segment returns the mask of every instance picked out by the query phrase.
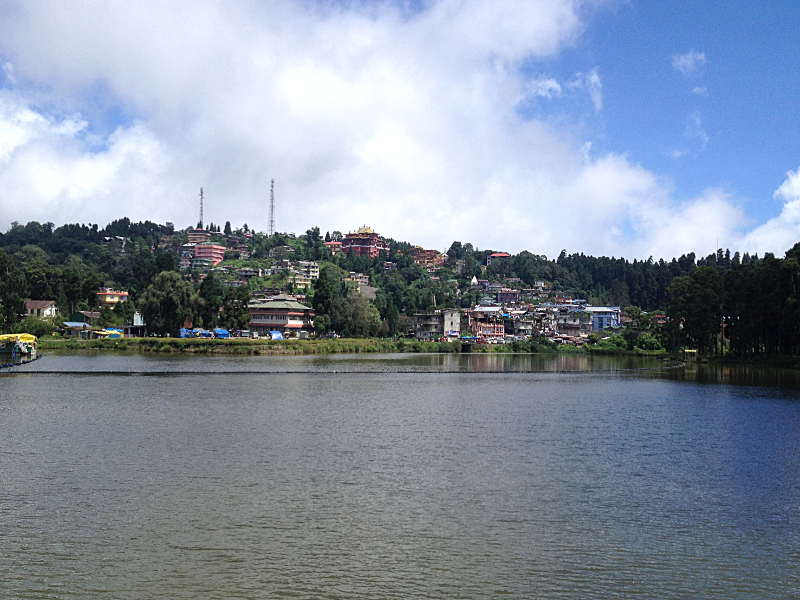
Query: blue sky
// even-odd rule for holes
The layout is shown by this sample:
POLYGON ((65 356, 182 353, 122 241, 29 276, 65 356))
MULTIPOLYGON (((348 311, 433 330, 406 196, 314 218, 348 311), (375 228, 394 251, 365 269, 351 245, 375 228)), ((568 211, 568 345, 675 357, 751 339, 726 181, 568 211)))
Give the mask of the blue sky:
POLYGON ((697 195, 704 187, 721 185, 740 196, 754 219, 773 217, 778 207, 771 199, 776 185, 798 161, 800 122, 797 117, 797 100, 800 89, 800 68, 794 43, 798 23, 797 14, 784 3, 652 2, 622 5, 618 10, 601 11, 574 52, 565 52, 565 62, 593 62, 603 65, 605 117, 609 148, 672 178, 683 197, 697 195), (693 74, 682 75, 673 68, 670 57, 694 50, 706 58, 693 74), (699 115, 709 141, 703 146, 698 139, 686 139, 686 129, 694 115, 699 115), (681 148, 690 150, 684 158, 674 159, 668 152, 681 148))
POLYGON ((800 16, 787 5, 746 2, 725 3, 547 0, 431 0, 411 2, 328 2, 324 0, 144 1, 126 5, 103 1, 8 1, 0 2, 0 200, 0 221, 106 222, 121 216, 194 225, 199 187, 205 187, 207 220, 266 228, 269 179, 276 178, 279 229, 300 232, 314 225, 343 232, 367 223, 385 235, 440 249, 457 239, 483 248, 556 254, 561 250, 644 258, 712 252, 718 244, 739 251, 782 253, 800 239, 800 134, 796 107, 800 69, 792 45, 800 16))

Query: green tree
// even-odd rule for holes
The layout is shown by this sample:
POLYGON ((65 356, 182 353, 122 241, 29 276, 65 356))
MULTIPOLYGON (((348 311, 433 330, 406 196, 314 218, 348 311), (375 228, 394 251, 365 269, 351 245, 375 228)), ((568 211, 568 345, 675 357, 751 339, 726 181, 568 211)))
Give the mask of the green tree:
POLYGON ((47 261, 37 256, 27 264, 26 271, 27 281, 29 282, 31 298, 37 300, 54 300, 56 295, 54 292, 52 283, 55 273, 55 269, 49 265, 47 261))
POLYGON ((114 312, 119 318, 121 323, 126 324, 132 324, 134 315, 136 311, 136 307, 133 301, 129 299, 116 305, 114 312))
POLYGON ((200 303, 200 316, 205 327, 212 328, 216 326, 219 318, 219 310, 223 303, 224 291, 219 279, 213 272, 209 272, 201 284, 198 292, 200 303))
POLYGON ((23 273, 17 266, 16 261, 0 248, 0 330, 10 333, 19 319, 19 315, 25 313, 25 300, 27 293, 27 284, 23 273))
POLYGON ((55 318, 40 318, 27 316, 15 324, 13 331, 16 333, 28 333, 38 338, 50 335, 57 328, 57 323, 55 318))
POLYGON ((85 301, 89 307, 94 307, 97 291, 100 285, 100 278, 94 269, 87 265, 77 255, 72 255, 66 261, 62 271, 64 293, 68 304, 68 312, 73 312, 81 301, 85 301))
POLYGON ((713 266, 702 266, 697 268, 691 276, 692 284, 685 323, 688 335, 695 341, 699 352, 704 353, 711 351, 716 351, 716 337, 719 333, 722 319, 723 285, 723 278, 713 266))
POLYGON ((651 324, 651 320, 649 316, 639 308, 635 306, 628 306, 626 310, 629 321, 622 334, 628 345, 628 349, 632 350, 639 345, 639 341, 644 334, 649 331, 651 324))
POLYGON ((230 221, 226 221, 224 228, 224 233, 227 237, 228 236, 232 234, 232 230, 231 226, 230 221))
POLYGON ((357 337, 373 337, 377 335, 381 324, 380 313, 373 303, 358 292, 353 292, 349 299, 349 305, 350 335, 357 337))
POLYGON ((694 345, 701 354, 716 350, 716 337, 720 331, 723 312, 723 278, 713 266, 700 266, 689 276, 674 277, 668 289, 670 322, 664 329, 664 339, 669 347, 674 348, 687 343, 694 345))
POLYGON ((245 286, 239 287, 229 287, 225 294, 221 319, 226 328, 233 331, 247 329, 250 321, 249 303, 250 299, 250 294, 245 286))
POLYGON ((160 335, 176 334, 186 320, 192 318, 196 302, 193 298, 193 287, 177 273, 172 271, 168 271, 157 274, 152 283, 142 295, 140 305, 144 320, 148 331, 160 335))
POLYGON ((314 283, 314 293, 312 305, 317 316, 326 315, 330 314, 332 305, 333 293, 329 280, 328 268, 322 268, 318 278, 314 283))

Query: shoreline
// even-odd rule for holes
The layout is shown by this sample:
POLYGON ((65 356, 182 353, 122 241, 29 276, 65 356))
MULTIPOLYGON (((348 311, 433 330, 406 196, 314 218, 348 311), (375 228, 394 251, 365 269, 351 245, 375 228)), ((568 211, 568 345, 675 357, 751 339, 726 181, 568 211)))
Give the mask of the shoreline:
MULTIPOLYGON (((117 339, 75 340, 53 339, 40 339, 38 345, 39 350, 112 350, 165 353, 221 354, 244 355, 311 355, 365 353, 462 353, 462 342, 427 342, 370 338, 366 339, 345 338, 316 340, 258 340, 246 338, 220 339, 186 338, 123 338, 117 339)), ((473 346, 472 352, 486 352, 495 350, 476 350, 473 346)))
POLYGON ((100 350, 166 353, 217 354, 244 355, 313 355, 367 353, 409 353, 538 354, 575 354, 621 356, 662 359, 683 362, 682 358, 669 356, 666 352, 593 350, 584 348, 565 347, 554 349, 536 347, 537 352, 529 345, 522 346, 518 343, 502 344, 465 344, 460 341, 444 342, 433 342, 405 339, 351 338, 297 340, 274 340, 242 338, 220 339, 192 338, 132 338, 87 340, 43 338, 38 341, 38 350, 100 350))

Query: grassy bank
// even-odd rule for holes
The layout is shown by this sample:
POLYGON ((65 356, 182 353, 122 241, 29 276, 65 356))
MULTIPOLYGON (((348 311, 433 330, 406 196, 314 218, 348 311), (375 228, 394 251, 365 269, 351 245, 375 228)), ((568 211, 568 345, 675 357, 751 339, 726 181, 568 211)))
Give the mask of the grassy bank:
POLYGON ((323 354, 420 352, 457 353, 462 351, 462 342, 422 342, 414 340, 366 339, 277 340, 256 340, 244 338, 237 338, 226 340, 193 338, 189 339, 171 338, 137 338, 82 340, 70 340, 50 338, 40 338, 38 345, 39 350, 122 350, 139 352, 254 355, 318 355, 323 354))
POLYGON ((637 348, 633 351, 611 348, 601 348, 590 346, 579 348, 564 346, 557 348, 534 341, 505 344, 479 344, 463 345, 460 341, 448 342, 431 342, 403 339, 358 339, 352 338, 297 340, 277 340, 238 338, 227 339, 177 338, 134 338, 81 340, 43 337, 38 340, 38 351, 55 350, 116 350, 140 352, 251 355, 306 355, 372 353, 459 353, 463 352, 480 353, 585 353, 611 355, 662 358, 669 356, 665 350, 650 351, 637 348))

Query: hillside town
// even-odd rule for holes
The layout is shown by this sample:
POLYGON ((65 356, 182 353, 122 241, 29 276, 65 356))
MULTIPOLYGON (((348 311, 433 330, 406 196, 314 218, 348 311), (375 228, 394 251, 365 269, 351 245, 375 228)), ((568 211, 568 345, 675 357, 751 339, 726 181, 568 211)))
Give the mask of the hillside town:
POLYGON ((494 344, 539 340, 553 346, 583 346, 613 339, 619 348, 653 350, 690 345, 711 352, 741 341, 750 352, 758 349, 760 332, 744 327, 753 311, 727 300, 747 279, 742 273, 779 267, 778 280, 794 266, 794 247, 782 264, 779 259, 719 251, 699 260, 692 253, 670 261, 632 260, 562 253, 555 259, 525 251, 515 254, 454 241, 443 251, 397 241, 363 225, 345 233, 310 228, 305 234, 256 232, 248 227, 210 224, 178 230, 174 226, 120 219, 101 229, 96 225, 15 224, 0 237, 0 261, 5 272, 1 299, 3 329, 82 338, 130 336, 235 337, 286 339, 379 337, 494 344), (735 320, 722 312, 727 305, 744 312, 735 320))

